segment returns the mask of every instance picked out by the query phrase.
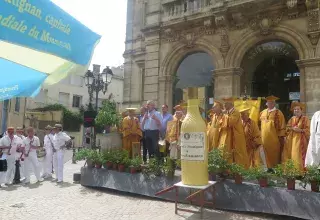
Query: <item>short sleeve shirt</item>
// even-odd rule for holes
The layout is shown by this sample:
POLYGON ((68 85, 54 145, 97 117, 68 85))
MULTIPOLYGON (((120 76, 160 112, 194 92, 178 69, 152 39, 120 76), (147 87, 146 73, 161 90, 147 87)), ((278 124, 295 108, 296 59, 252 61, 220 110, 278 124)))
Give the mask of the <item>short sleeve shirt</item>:
POLYGON ((65 144, 65 143, 71 139, 67 134, 63 132, 58 132, 60 133, 55 134, 53 139, 53 143, 54 147, 56 150, 60 150, 65 144))

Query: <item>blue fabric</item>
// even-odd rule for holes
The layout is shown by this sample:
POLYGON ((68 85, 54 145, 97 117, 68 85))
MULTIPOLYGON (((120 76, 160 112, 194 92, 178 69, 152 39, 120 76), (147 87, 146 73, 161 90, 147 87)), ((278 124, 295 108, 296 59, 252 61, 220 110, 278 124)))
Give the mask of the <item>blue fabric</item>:
POLYGON ((144 128, 142 129, 147 130, 160 130, 160 126, 159 128, 155 120, 153 119, 152 118, 153 115, 157 117, 160 121, 160 122, 162 121, 162 117, 161 113, 155 110, 152 111, 147 113, 148 115, 148 119, 145 120, 144 128))
POLYGON ((23 46, 47 53, 53 54, 57 56, 81 65, 87 65, 91 58, 95 46, 102 37, 93 32, 49 0, 0 0, 0 40, 23 46))
POLYGON ((0 101, 10 99, 14 97, 35 97, 39 92, 42 84, 48 75, 37 71, 20 65, 4 59, 0 59, 0 101))

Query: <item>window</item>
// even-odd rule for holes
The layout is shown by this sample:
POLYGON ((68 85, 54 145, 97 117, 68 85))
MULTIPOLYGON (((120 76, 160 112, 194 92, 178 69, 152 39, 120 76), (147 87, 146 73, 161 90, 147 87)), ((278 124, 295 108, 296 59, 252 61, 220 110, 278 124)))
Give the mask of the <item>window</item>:
POLYGON ((15 101, 15 112, 20 112, 20 98, 16 98, 15 101))
POLYGON ((41 89, 41 90, 37 96, 35 97, 35 101, 41 103, 46 103, 48 94, 48 90, 46 89, 41 89))
POLYGON ((59 103, 66 106, 69 106, 69 95, 70 97, 69 93, 65 93, 61 92, 59 94, 59 103))
POLYGON ((72 107, 77 108, 79 108, 80 107, 82 103, 81 104, 82 100, 82 97, 77 95, 75 95, 74 94, 73 99, 72 107))
POLYGON ((84 85, 84 77, 77 75, 72 75, 71 78, 71 84, 76 86, 83 87, 84 85))

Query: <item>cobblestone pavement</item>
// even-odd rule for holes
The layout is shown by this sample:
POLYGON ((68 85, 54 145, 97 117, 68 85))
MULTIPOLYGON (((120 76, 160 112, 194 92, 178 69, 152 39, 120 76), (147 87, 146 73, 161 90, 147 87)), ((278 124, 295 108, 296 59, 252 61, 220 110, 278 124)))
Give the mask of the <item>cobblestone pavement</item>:
MULTIPOLYGON (((174 214, 174 203, 152 200, 140 197, 135 197, 108 191, 100 191, 82 187, 81 185, 72 183, 72 173, 78 172, 83 163, 82 161, 75 165, 68 161, 65 166, 65 183, 58 185, 52 181, 46 181, 40 184, 34 183, 35 179, 31 179, 31 184, 27 186, 13 186, 6 188, 0 188, 0 220, 23 220, 27 219, 40 220, 50 219, 51 220, 90 220, 94 219, 119 220, 146 220, 150 219, 155 220, 172 220, 189 219, 187 220, 199 219, 199 215, 195 214, 180 212, 178 216, 174 214)), ((238 213, 234 213, 221 211, 205 210, 204 219, 227 220, 251 220, 274 219, 284 219, 279 217, 261 216, 238 213)))

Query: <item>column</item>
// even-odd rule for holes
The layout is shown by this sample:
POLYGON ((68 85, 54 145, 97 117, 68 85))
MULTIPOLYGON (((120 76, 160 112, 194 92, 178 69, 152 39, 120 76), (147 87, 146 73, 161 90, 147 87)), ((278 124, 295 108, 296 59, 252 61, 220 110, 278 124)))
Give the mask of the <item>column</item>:
POLYGON ((243 72, 244 71, 240 68, 226 68, 222 69, 218 69, 213 71, 214 83, 214 94, 215 98, 219 99, 224 97, 228 97, 235 96, 235 97, 240 96, 240 79, 243 72))
POLYGON ((170 75, 167 75, 159 77, 159 105, 166 104, 168 105, 170 111, 172 109, 172 105, 173 101, 172 98, 173 92, 172 94, 173 85, 172 76, 170 75))
POLYGON ((155 35, 150 35, 146 36, 146 46, 145 65, 145 69, 144 90, 144 101, 150 100, 154 100, 158 105, 159 99, 158 101, 159 95, 158 97, 159 85, 158 79, 159 75, 159 52, 160 48, 159 41, 159 35, 157 34, 155 35))
POLYGON ((310 118, 315 112, 320 110, 320 58, 312 58, 314 59, 300 60, 296 61, 297 64, 300 70, 300 96, 301 102, 305 102, 307 107, 306 112, 306 113, 310 118))

